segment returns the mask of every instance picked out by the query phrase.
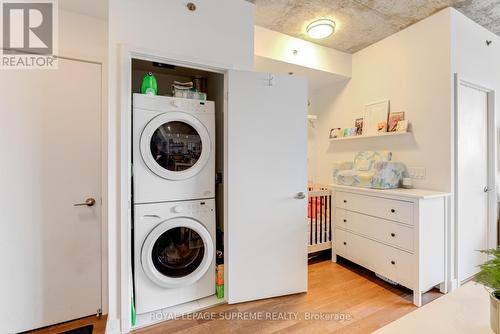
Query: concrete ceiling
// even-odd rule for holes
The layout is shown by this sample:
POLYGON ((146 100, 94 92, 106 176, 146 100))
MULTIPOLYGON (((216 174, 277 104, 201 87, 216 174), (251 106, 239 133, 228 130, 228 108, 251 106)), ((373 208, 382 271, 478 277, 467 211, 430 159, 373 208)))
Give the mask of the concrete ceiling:
POLYGON ((500 0, 255 0, 256 8, 256 24, 263 27, 349 53, 354 53, 423 19, 444 8, 452 6, 493 32, 500 35, 500 0), (322 40, 312 40, 306 34, 306 26, 317 18, 329 18, 337 22, 337 32, 333 35, 322 40))

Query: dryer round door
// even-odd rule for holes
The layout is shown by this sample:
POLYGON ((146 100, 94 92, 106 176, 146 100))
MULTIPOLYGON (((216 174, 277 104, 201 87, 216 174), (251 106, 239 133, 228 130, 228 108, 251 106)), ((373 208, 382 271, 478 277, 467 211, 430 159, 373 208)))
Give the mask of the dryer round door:
POLYGON ((209 160, 211 147, 211 143, 210 136, 205 126, 194 116, 181 112, 168 112, 155 117, 147 124, 142 133, 140 140, 140 149, 143 160, 150 170, 160 177, 170 180, 181 180, 191 178, 200 172, 209 160))
POLYGON ((204 276, 208 270, 214 257, 214 241, 205 227, 197 221, 189 218, 174 218, 160 224, 150 232, 143 244, 141 252, 141 261, 143 269, 147 276, 154 282, 160 286, 167 288, 172 288, 191 285, 204 276))

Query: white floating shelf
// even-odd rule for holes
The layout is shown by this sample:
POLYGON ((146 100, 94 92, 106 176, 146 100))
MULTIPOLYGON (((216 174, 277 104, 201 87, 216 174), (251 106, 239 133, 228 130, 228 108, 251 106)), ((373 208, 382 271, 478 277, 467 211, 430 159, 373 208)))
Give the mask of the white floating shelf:
POLYGON ((380 137, 400 136, 409 134, 411 132, 405 131, 407 132, 388 132, 380 133, 372 135, 349 136, 347 137, 331 138, 328 140, 332 141, 342 141, 347 140, 364 139, 380 137))

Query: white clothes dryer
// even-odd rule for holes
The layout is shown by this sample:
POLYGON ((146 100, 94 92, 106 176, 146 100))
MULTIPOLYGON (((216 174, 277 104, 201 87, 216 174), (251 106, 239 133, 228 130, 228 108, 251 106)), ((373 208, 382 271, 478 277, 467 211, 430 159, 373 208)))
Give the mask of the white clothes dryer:
POLYGON ((134 204, 150 203, 210 198, 215 198, 215 117, 214 102, 170 97, 133 94, 133 190, 134 204))

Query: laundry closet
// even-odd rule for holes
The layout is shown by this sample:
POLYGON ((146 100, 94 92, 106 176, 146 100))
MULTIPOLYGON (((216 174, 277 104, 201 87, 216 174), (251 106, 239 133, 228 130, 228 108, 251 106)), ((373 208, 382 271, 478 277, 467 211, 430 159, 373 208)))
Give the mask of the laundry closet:
POLYGON ((134 311, 139 314, 170 308, 175 312, 176 306, 205 299, 207 304, 215 304, 224 301, 224 269, 223 178, 224 173, 223 156, 223 96, 224 78, 223 74, 133 58, 132 63, 132 185, 132 238, 133 242, 132 265, 134 311))
POLYGON ((131 327, 136 328, 171 319, 188 312, 194 312, 221 303, 235 303, 307 291, 306 200, 306 136, 307 84, 305 80, 287 75, 204 68, 144 55, 130 58, 130 156, 131 172, 130 272, 129 277, 132 314, 131 327))

